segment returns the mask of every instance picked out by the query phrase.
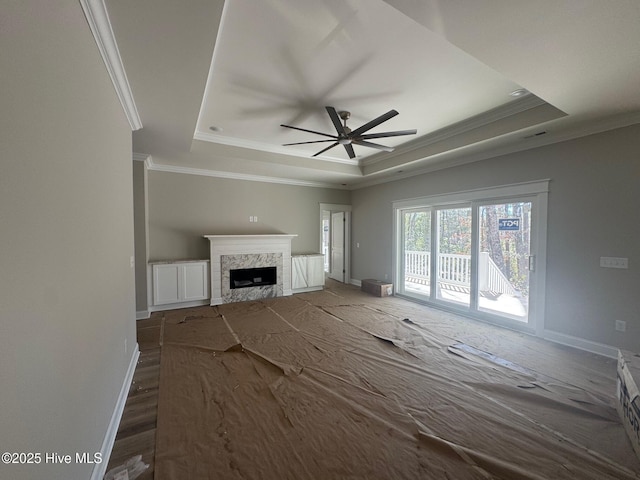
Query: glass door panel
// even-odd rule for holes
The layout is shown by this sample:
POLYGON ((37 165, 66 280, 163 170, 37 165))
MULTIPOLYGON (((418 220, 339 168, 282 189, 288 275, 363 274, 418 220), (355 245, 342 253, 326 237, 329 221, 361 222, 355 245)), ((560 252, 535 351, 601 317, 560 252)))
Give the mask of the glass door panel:
POLYGON ((472 241, 472 207, 458 207, 438 209, 436 213, 437 232, 436 247, 436 281, 435 290, 436 298, 440 300, 470 307, 472 274, 471 263, 472 241))
POLYGON ((401 291, 406 294, 426 297, 430 297, 431 257, 431 211, 427 209, 418 209, 414 210, 402 210, 402 217, 403 243, 401 278, 401 291))
POLYGON ((481 205, 478 212, 479 222, 479 240, 477 304, 478 310, 528 323, 531 242, 531 222, 532 202, 514 202, 507 203, 481 205))

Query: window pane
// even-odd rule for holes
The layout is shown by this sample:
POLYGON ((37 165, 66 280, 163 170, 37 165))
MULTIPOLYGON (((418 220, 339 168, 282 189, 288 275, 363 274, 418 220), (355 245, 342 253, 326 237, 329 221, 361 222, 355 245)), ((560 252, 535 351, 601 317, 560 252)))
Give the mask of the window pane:
POLYGON ((472 210, 469 206, 464 208, 442 209, 437 212, 438 245, 437 258, 437 273, 436 298, 449 302, 470 306, 471 270, 471 238, 472 210))
POLYGON ((430 265, 431 257, 430 253, 431 243, 431 213, 427 210, 422 211, 406 211, 403 213, 404 245, 404 275, 403 282, 404 292, 421 296, 430 296, 430 265))

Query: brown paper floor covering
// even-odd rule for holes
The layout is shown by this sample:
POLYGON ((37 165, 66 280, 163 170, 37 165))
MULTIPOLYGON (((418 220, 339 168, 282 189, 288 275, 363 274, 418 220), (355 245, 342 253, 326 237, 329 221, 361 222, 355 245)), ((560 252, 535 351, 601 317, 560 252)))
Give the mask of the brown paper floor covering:
POLYGON ((330 282, 324 291, 267 300, 165 312, 161 328, 161 361, 155 467, 155 479, 510 479, 639 479, 640 466, 615 410, 615 361, 455 316, 396 298, 374 298, 350 286, 330 282))

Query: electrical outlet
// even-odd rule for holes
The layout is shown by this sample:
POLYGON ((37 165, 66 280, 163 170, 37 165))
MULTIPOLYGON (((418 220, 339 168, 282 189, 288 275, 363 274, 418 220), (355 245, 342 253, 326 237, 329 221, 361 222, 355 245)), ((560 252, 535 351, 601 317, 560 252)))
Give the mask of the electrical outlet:
POLYGON ((620 320, 615 320, 615 329, 616 331, 625 332, 626 330, 626 321, 620 320))
POLYGON ((628 258, 618 257, 600 257, 600 266, 604 268, 609 268, 628 269, 628 258))

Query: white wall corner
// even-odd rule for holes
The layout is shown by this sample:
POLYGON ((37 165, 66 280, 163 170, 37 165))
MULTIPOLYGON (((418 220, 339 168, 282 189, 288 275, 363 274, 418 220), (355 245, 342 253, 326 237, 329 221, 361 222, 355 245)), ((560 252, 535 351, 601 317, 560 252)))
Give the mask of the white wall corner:
POLYGON ((128 369, 125 376, 117 402, 110 421, 100 450, 102 457, 102 463, 95 463, 90 480, 102 480, 104 476, 115 441, 116 436, 133 379, 140 353, 138 343, 133 350, 128 369))
POLYGON ((107 10, 103 0, 79 0, 108 72, 111 78, 117 94, 132 130, 139 130, 143 126, 136 107, 132 92, 129 84, 109 18, 107 10))

